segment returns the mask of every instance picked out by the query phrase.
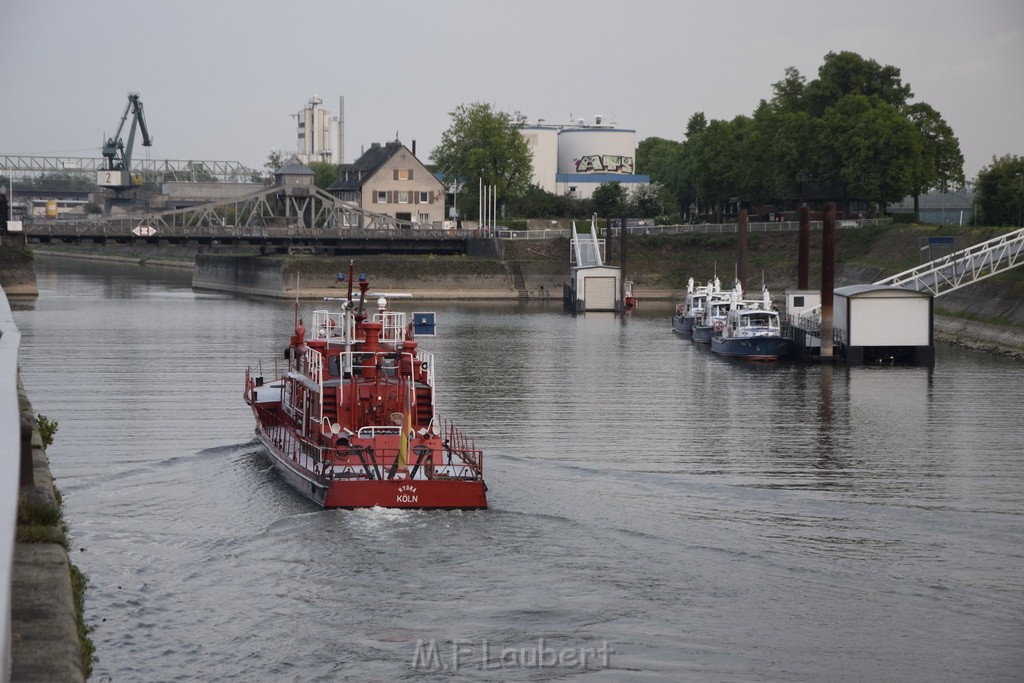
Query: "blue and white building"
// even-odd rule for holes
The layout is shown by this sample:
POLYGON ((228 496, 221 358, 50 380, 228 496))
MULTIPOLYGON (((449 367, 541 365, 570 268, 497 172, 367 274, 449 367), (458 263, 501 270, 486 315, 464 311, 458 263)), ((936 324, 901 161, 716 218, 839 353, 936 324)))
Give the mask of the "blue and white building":
POLYGON ((545 190, 557 194, 569 194, 581 198, 589 198, 597 187, 604 183, 617 181, 630 190, 633 186, 650 184, 650 176, 636 174, 636 130, 620 128, 614 123, 604 124, 602 115, 596 115, 592 123, 579 118, 569 124, 547 124, 542 118, 535 124, 524 123, 520 129, 533 155, 533 174, 531 182, 545 190))

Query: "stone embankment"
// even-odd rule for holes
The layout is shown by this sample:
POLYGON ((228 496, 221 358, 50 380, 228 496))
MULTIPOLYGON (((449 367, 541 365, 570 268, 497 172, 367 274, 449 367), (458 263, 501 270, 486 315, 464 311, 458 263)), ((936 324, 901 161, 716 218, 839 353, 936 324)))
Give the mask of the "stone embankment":
MULTIPOLYGON (((60 542, 46 542, 47 538, 64 538, 64 529, 57 526, 41 530, 35 525, 31 534, 26 534, 20 514, 18 539, 15 546, 11 591, 11 681, 65 682, 84 681, 87 677, 72 581, 72 570, 67 550, 60 542)), ((31 425, 31 479, 23 475, 19 506, 50 510, 58 518, 62 506, 59 493, 54 485, 42 439, 31 404, 19 377, 18 394, 23 425, 31 425)))
POLYGON ((24 242, 24 238, 19 236, 0 234, 0 285, 6 293, 8 299, 19 299, 34 298, 38 296, 38 288, 31 254, 24 242))

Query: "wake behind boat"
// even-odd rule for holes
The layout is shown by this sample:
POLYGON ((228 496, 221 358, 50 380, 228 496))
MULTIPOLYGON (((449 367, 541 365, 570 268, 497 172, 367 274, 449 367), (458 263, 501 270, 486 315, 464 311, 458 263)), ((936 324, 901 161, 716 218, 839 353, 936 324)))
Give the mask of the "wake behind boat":
POLYGON ((358 302, 352 298, 352 276, 350 271, 348 297, 340 302, 340 311, 316 310, 308 331, 296 314, 295 328, 285 352, 285 365, 268 380, 261 370, 246 369, 244 397, 256 420, 256 434, 270 453, 271 461, 284 480, 300 493, 325 508, 356 508, 360 507, 476 509, 487 507, 482 453, 468 437, 435 414, 435 381, 433 356, 419 349, 404 313, 389 310, 385 298, 378 299, 378 311, 370 318, 364 309, 369 283, 360 275, 358 302))

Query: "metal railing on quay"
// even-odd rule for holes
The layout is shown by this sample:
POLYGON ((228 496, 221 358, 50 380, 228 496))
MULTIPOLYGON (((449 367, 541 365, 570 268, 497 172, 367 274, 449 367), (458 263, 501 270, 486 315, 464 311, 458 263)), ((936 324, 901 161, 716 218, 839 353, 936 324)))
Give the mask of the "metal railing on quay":
POLYGON ((561 238, 569 238, 571 235, 571 231, 567 229, 518 230, 504 229, 499 229, 495 231, 495 235, 498 239, 511 240, 543 240, 561 238))
MULTIPOLYGON (((719 223, 715 224, 701 223, 702 224, 626 226, 627 235, 667 235, 690 234, 728 234, 738 232, 738 223, 719 223)), ((774 221, 770 222, 748 222, 748 232, 790 232, 799 230, 799 221, 774 221)), ((876 225, 890 223, 892 219, 859 219, 838 221, 836 225, 838 229, 854 229, 870 225, 876 225)), ((823 221, 810 221, 811 230, 821 230, 823 221)), ((616 236, 621 233, 621 227, 613 226, 609 229, 612 235, 616 236)))
MULTIPOLYGON (((627 235, 662 235, 735 233, 739 226, 735 223, 719 223, 713 224, 702 223, 698 224, 664 225, 627 225, 627 235)), ((525 230, 497 229, 494 234, 498 239, 518 241, 527 240, 541 240, 571 237, 571 231, 559 229, 525 230)), ((799 230, 799 221, 774 221, 770 222, 748 222, 748 232, 790 232, 799 230)), ((846 220, 837 222, 837 229, 853 229, 865 226, 889 223, 891 219, 866 219, 846 220)), ((618 236, 621 232, 621 227, 613 225, 610 229, 611 235, 618 236)), ((822 221, 811 221, 811 229, 821 230, 822 221)))
MULTIPOLYGON (((429 240, 466 239, 474 236, 475 230, 457 230, 406 228, 323 228, 288 226, 241 226, 231 225, 215 226, 203 225, 195 226, 170 224, 157 227, 152 236, 158 238, 197 238, 320 239, 378 239, 429 240)), ((143 219, 133 218, 113 221, 99 221, 91 219, 68 219, 28 222, 23 225, 23 232, 54 237, 100 236, 105 237, 139 237, 133 233, 143 219)))

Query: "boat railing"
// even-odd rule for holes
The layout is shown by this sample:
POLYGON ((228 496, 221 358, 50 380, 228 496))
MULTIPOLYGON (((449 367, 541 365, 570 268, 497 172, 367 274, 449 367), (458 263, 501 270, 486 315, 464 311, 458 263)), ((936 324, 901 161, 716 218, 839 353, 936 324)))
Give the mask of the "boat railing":
POLYGON ((334 341, 341 338, 346 338, 345 331, 346 324, 350 328, 347 338, 351 339, 354 335, 354 321, 351 316, 344 313, 332 313, 325 309, 313 310, 313 318, 309 333, 311 339, 325 339, 334 341))
POLYGON ((323 461, 326 453, 331 450, 330 447, 317 444, 305 437, 296 434, 290 429, 286 428, 284 421, 272 410, 261 406, 256 406, 256 410, 259 414, 257 421, 266 437, 276 446, 285 457, 294 463, 310 471, 315 471, 316 464, 323 461))
POLYGON ((405 312, 389 311, 385 310, 375 314, 373 320, 376 322, 381 323, 382 327, 380 336, 381 342, 388 343, 396 343, 405 340, 407 327, 405 312))

